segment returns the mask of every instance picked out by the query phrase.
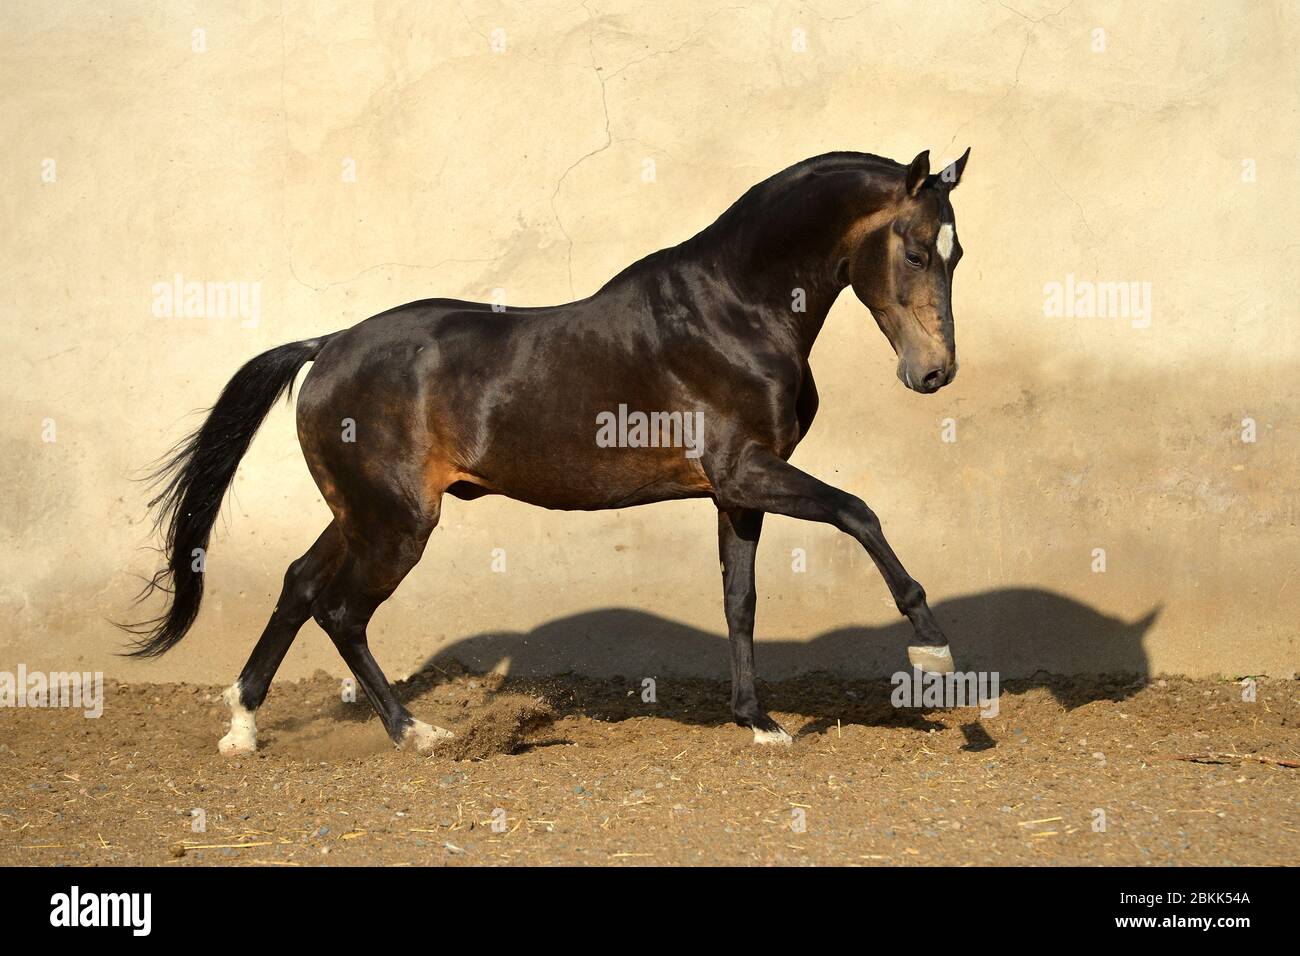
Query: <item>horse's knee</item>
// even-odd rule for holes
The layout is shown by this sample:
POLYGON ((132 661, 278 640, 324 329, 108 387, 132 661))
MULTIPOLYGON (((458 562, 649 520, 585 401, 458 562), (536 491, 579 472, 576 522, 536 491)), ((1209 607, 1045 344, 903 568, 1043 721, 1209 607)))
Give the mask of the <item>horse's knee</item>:
POLYGON ((860 498, 844 491, 842 499, 835 503, 836 524, 840 529, 866 543, 864 539, 882 537, 883 531, 878 515, 860 498))

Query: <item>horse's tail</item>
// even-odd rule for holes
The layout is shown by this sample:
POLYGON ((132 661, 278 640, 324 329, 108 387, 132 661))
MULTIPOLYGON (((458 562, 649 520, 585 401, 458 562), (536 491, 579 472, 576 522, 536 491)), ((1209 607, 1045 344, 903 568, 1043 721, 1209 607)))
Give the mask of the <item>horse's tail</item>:
POLYGON ((118 625, 138 638, 128 656, 157 657, 182 640, 198 615, 204 589, 204 566, 210 534, 230 483, 259 426, 281 394, 291 397, 293 382, 302 367, 317 356, 330 336, 279 346, 252 359, 236 372, 199 428, 176 444, 147 478, 163 488, 148 505, 154 512, 155 529, 162 531, 166 563, 146 584, 138 599, 143 600, 159 589, 170 595, 170 604, 161 616, 133 625, 118 625))

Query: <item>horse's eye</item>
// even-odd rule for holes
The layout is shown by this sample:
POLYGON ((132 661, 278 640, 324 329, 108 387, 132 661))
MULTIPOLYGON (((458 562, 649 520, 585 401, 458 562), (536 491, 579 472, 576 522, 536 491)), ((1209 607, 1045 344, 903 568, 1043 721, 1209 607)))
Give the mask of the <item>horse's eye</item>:
POLYGON ((909 264, 915 267, 919 267, 923 264, 920 256, 915 253, 910 252, 906 254, 906 259, 909 264))

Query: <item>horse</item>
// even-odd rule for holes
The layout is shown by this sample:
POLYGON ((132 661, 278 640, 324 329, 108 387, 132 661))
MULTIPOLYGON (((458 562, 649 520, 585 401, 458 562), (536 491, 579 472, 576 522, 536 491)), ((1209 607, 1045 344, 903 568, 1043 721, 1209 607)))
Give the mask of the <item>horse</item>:
POLYGON ((555 510, 604 510, 689 498, 711 498, 716 506, 724 609, 731 650, 731 714, 761 744, 791 744, 791 737, 762 707, 754 682, 755 558, 765 513, 830 524, 856 539, 874 562, 915 637, 907 652, 913 668, 951 674, 950 644, 916 582, 885 539, 878 516, 860 499, 788 463, 820 404, 808 357, 831 306, 847 285, 872 315, 897 356, 897 377, 911 391, 933 394, 957 375, 951 281, 963 254, 950 199, 969 158, 970 149, 939 173, 931 173, 928 150, 905 165, 873 154, 835 151, 800 162, 753 186, 701 233, 632 263, 587 298, 556 306, 518 308, 449 299, 426 299, 395 307, 340 331, 276 347, 250 360, 234 374, 200 426, 171 449, 151 475, 162 489, 151 503, 166 562, 141 593, 166 592, 168 605, 158 617, 124 627, 135 636, 129 656, 160 656, 185 637, 200 610, 209 536, 242 456, 279 396, 291 399, 299 370, 313 363, 298 392, 296 425, 303 456, 333 518, 306 553, 288 566, 276 606, 237 681, 223 694, 232 718, 219 753, 236 756, 256 750, 255 714, 297 633, 310 616, 326 631, 396 745, 428 754, 452 734, 415 718, 398 700, 367 645, 367 623, 420 559, 447 493, 464 501, 495 494, 555 510))

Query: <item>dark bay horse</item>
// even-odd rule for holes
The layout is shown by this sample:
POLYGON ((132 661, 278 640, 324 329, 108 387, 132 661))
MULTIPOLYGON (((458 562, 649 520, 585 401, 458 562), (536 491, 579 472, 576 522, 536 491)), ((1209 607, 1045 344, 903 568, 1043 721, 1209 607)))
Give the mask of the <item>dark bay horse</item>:
POLYGON ((367 623, 420 559, 446 493, 465 500, 495 493, 551 509, 596 511, 682 498, 710 497, 716 503, 725 610, 732 651, 732 712, 760 743, 790 743, 790 737, 763 709, 756 694, 753 650, 755 556, 765 512, 828 523, 857 539, 870 555, 915 633, 911 664, 936 673, 952 671, 952 654, 919 584, 905 571, 865 502, 787 463, 815 416, 819 401, 807 359, 828 311, 847 285, 868 308, 898 356, 897 375, 908 388, 929 394, 949 383, 957 371, 951 298, 953 272, 962 255, 950 199, 970 150, 939 174, 930 174, 928 151, 906 165, 873 155, 840 151, 800 162, 751 188, 712 224, 682 244, 653 253, 622 271, 588 299, 547 308, 509 308, 445 299, 420 300, 382 313, 343 331, 277 347, 249 361, 229 381, 201 427, 175 447, 155 476, 165 485, 153 505, 165 539, 167 563, 146 588, 171 594, 164 615, 129 628, 138 638, 133 655, 158 656, 179 642, 197 617, 203 591, 202 562, 223 497, 259 425, 305 364, 314 362, 297 399, 297 430, 307 465, 334 517, 311 548, 287 569, 280 598, 242 673, 226 694, 233 722, 219 749, 228 755, 256 749, 254 713, 301 626, 313 616, 332 640, 396 743, 428 751, 449 732, 414 719, 398 700, 367 646, 367 623))

